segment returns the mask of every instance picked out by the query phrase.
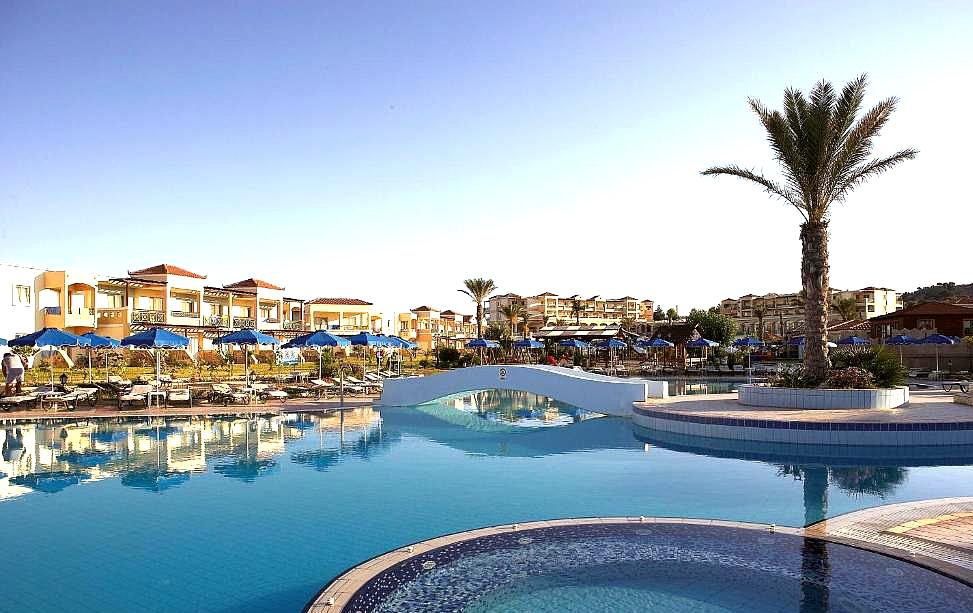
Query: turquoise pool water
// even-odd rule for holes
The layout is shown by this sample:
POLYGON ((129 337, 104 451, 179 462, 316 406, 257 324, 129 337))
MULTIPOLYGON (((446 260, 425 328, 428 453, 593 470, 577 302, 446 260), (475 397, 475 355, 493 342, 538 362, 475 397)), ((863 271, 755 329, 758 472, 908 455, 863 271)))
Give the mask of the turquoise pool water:
POLYGON ((62 610, 221 611, 298 611, 326 581, 348 567, 399 545, 485 525, 559 517, 607 515, 647 515, 709 517, 792 525, 886 502, 973 494, 973 451, 957 450, 954 457, 896 459, 895 453, 874 462, 792 454, 785 450, 722 449, 717 452, 657 438, 620 418, 597 418, 543 399, 512 395, 476 396, 409 408, 374 410, 253 420, 212 420, 0 426, 3 443, 0 484, 0 543, 5 553, 0 611, 62 610))

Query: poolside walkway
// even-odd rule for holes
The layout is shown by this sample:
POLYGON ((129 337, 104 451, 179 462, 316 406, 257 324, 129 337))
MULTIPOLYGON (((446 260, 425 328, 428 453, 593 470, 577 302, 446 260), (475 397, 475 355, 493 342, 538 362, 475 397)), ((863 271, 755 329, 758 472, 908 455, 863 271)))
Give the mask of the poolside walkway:
POLYGON ((973 406, 952 402, 952 394, 939 390, 912 390, 910 394, 910 403, 894 409, 872 409, 808 410, 753 407, 739 404, 735 393, 721 394, 707 394, 678 396, 641 403, 636 403, 636 407, 683 415, 785 421, 832 422, 921 423, 948 423, 973 421, 973 406))
POLYGON ((114 404, 91 407, 82 406, 71 410, 60 410, 38 409, 14 411, 0 411, 0 423, 7 421, 25 421, 43 419, 67 419, 150 417, 185 417, 272 415, 284 413, 294 413, 330 411, 343 408, 350 409, 371 406, 377 398, 377 395, 346 397, 343 404, 337 399, 292 398, 283 403, 275 401, 246 405, 231 404, 227 406, 216 404, 202 404, 191 407, 184 406, 118 409, 114 404))
POLYGON ((850 513, 822 521, 805 529, 805 534, 876 551, 925 565, 973 585, 973 497, 935 499, 879 506, 850 513))

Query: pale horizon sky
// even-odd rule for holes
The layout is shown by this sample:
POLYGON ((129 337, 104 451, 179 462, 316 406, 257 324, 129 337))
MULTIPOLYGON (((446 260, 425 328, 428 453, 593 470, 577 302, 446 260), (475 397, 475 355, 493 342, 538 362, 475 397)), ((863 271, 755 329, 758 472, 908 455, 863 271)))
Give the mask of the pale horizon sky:
POLYGON ((754 3, 696 3, 686 6, 647 2, 416 3, 22 2, 0 4, 0 262, 116 274, 164 262, 205 274, 217 285, 253 276, 286 286, 288 295, 361 297, 392 313, 423 304, 472 314, 474 305, 457 291, 465 277, 492 276, 501 292, 634 296, 685 312, 744 294, 799 290, 799 213, 740 180, 699 176, 707 166, 734 162, 775 175, 776 167, 747 96, 779 108, 785 86, 807 89, 823 77, 839 86, 863 71, 871 75, 867 105, 894 94, 901 104, 877 143, 877 154, 915 146, 920 156, 857 190, 831 217, 831 282, 834 287, 888 286, 905 291, 942 281, 972 282, 969 230, 973 214, 965 177, 973 129, 964 114, 972 98, 973 6, 970 2, 754 3))

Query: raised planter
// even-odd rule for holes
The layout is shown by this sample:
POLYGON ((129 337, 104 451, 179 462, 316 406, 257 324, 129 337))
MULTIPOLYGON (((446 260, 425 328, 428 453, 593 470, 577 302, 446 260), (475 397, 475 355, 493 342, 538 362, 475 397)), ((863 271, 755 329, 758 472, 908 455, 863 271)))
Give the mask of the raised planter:
POLYGON ((909 389, 905 386, 893 388, 867 389, 834 389, 769 387, 754 385, 744 385, 739 388, 738 402, 742 405, 791 409, 888 409, 901 406, 909 402, 909 389))

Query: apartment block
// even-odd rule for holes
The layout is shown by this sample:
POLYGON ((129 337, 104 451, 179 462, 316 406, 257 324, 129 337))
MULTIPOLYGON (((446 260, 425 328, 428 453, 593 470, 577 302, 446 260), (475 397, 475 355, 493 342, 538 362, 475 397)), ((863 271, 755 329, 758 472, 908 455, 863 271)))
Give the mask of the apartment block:
POLYGON ((190 351, 211 348, 213 339, 237 329, 256 329, 285 340, 310 329, 328 329, 337 334, 355 334, 363 330, 376 331, 381 329, 382 316, 370 303, 360 299, 320 298, 309 301, 288 296, 282 286, 253 277, 223 285, 210 284, 205 275, 170 264, 162 264, 131 271, 121 277, 5 265, 0 265, 0 288, 9 288, 11 302, 0 300, 0 336, 11 338, 45 327, 61 328, 76 334, 91 332, 118 339, 152 327, 162 327, 191 338, 190 351))
MULTIPOLYGON (((805 313, 803 294, 797 292, 784 294, 772 293, 759 296, 752 294, 748 294, 735 299, 728 298, 720 302, 720 312, 735 319, 738 325, 738 333, 745 335, 759 335, 762 320, 763 332, 780 336, 786 336, 803 330, 805 313)), ((850 298, 855 299, 856 313, 850 319, 867 319, 893 312, 903 307, 896 291, 888 288, 868 287, 856 290, 831 290, 831 304, 850 298)), ((832 321, 840 320, 841 316, 832 308, 831 313, 832 321)))
POLYGON ((341 298, 319 297, 306 302, 304 309, 304 321, 311 330, 325 330, 338 335, 353 335, 364 331, 371 332, 380 332, 382 328, 382 313, 376 309, 372 303, 358 298, 341 298))
POLYGON ((405 339, 417 343, 420 349, 426 350, 443 346, 462 349, 466 343, 475 338, 477 334, 475 316, 460 314, 448 309, 443 311, 424 305, 412 309, 407 313, 400 313, 397 318, 397 335, 405 339))
MULTIPOLYGON (((509 323, 503 313, 505 307, 516 305, 526 308, 528 329, 536 331, 545 326, 572 324, 605 325, 618 324, 624 321, 641 322, 649 322, 653 319, 654 301, 647 299, 640 299, 630 296, 618 298, 605 298, 597 295, 585 298, 578 295, 562 296, 548 291, 534 296, 526 296, 510 293, 492 296, 485 307, 486 317, 489 322, 504 322, 509 323)), ((518 328, 523 324, 519 321, 518 328)))

